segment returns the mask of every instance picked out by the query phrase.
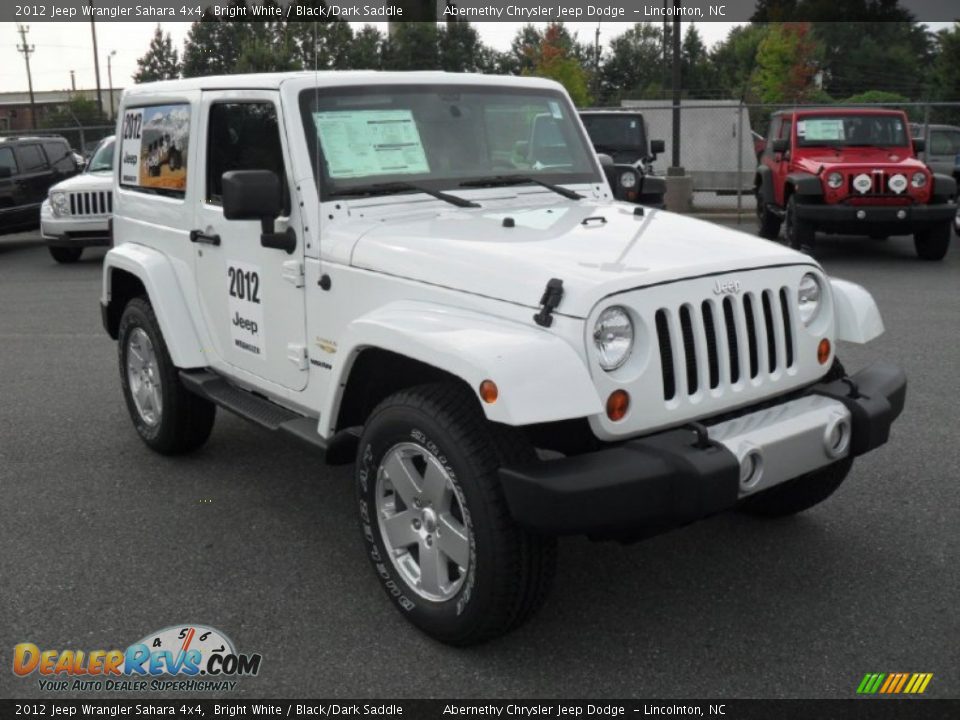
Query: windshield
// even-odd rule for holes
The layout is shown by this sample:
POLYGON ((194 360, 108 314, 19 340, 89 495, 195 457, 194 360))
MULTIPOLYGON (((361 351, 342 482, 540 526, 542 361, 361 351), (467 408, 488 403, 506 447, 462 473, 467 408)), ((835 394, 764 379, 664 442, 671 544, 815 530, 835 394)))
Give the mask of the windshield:
POLYGON ((599 182, 596 159, 573 118, 576 112, 561 92, 537 89, 443 85, 411 86, 381 86, 303 91, 300 104, 314 167, 323 198, 392 183, 413 183, 436 190, 456 188, 469 180, 516 175, 556 183, 599 182))
POLYGON ((903 118, 898 115, 848 115, 805 116, 797 121, 797 143, 798 147, 827 145, 838 146, 893 146, 902 147, 908 145, 907 132, 903 118))
POLYGON ((581 118, 593 143, 599 150, 638 149, 644 149, 645 145, 642 123, 637 116, 619 116, 584 114, 581 118))
POLYGON ((113 167, 113 162, 115 141, 112 136, 101 141, 95 150, 89 163, 87 168, 87 172, 112 171, 113 167))

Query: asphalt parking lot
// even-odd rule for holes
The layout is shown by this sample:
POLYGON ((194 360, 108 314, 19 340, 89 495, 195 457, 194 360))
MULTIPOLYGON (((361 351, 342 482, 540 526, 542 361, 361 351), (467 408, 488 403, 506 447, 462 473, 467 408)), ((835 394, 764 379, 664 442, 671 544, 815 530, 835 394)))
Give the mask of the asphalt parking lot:
POLYGON ((420 635, 392 609, 367 564, 356 523, 350 468, 327 469, 307 451, 221 412, 210 443, 195 455, 175 460, 154 455, 135 436, 120 395, 115 345, 101 329, 98 302, 102 250, 88 251, 76 266, 58 266, 30 234, 0 237, 0 697, 47 697, 32 678, 19 679, 10 672, 14 644, 30 641, 45 649, 120 649, 155 630, 184 623, 204 623, 223 630, 242 652, 263 654, 260 676, 240 682, 235 697, 498 697, 851 697, 866 672, 933 672, 928 697, 960 697, 960 412, 960 248, 955 245, 942 264, 917 261, 911 240, 821 240, 818 254, 829 273, 866 285, 880 305, 888 332, 870 345, 840 348, 848 370, 880 357, 903 364, 909 377, 907 405, 888 445, 859 460, 845 485, 828 502, 796 518, 771 522, 729 514, 632 546, 563 540, 555 590, 540 614, 518 632, 482 647, 458 651, 420 635))

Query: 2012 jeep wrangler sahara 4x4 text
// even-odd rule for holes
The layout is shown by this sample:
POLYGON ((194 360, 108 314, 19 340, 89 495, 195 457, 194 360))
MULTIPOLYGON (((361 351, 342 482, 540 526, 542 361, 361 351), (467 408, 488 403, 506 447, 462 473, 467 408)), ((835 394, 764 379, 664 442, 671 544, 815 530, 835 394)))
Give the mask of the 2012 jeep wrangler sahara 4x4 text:
POLYGON ((799 512, 827 498, 847 476, 855 457, 882 445, 904 402, 906 378, 891 364, 875 364, 849 377, 835 357, 838 341, 867 342, 884 329, 872 296, 855 284, 829 279, 813 259, 782 246, 668 212, 617 202, 576 112, 560 84, 541 79, 431 73, 311 72, 190 79, 141 85, 125 91, 118 123, 113 230, 115 243, 104 261, 102 309, 105 328, 118 342, 120 382, 134 426, 146 444, 162 454, 186 453, 207 441, 218 406, 321 449, 328 463, 354 463, 359 522, 367 554, 390 599, 408 619, 434 637, 454 645, 479 642, 518 626, 543 602, 554 572, 556 535, 580 533, 599 538, 637 539, 732 508, 770 517, 799 512), (152 172, 149 149, 163 133, 178 138, 178 168, 152 172), (514 149, 546 115, 554 126, 554 142, 519 157, 514 149))
POLYGON ((774 112, 755 180, 759 235, 776 240, 783 224, 786 242, 795 249, 811 250, 817 231, 884 238, 891 235, 913 233, 917 255, 925 260, 941 260, 947 252, 956 211, 956 181, 950 176, 934 173, 915 156, 922 148, 922 141, 911 138, 906 115, 901 111, 873 108, 824 108, 774 112))

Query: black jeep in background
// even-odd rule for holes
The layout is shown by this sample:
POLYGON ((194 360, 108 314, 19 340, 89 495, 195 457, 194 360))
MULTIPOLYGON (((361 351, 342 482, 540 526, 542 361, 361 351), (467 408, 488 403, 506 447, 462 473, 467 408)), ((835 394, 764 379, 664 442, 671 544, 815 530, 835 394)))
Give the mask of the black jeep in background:
MULTIPOLYGON (((647 126, 642 113, 630 110, 608 109, 587 109, 579 113, 596 152, 610 157, 615 165, 628 165, 634 167, 640 175, 637 186, 631 193, 628 189, 621 199, 657 207, 663 207, 665 188, 663 179, 654 177, 652 165, 658 154, 665 152, 664 140, 648 140, 647 126)), ((613 186, 617 192, 618 183, 614 182, 613 186)))
POLYGON ((40 206, 47 196, 50 187, 80 171, 68 142, 61 136, 16 136, 12 137, 0 137, 0 234, 38 227, 40 220, 40 206))

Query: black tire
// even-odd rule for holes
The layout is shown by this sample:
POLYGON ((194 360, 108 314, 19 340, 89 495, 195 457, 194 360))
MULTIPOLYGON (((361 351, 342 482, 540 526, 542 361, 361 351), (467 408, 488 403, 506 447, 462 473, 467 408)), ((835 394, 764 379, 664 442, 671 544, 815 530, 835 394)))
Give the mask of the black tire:
POLYGON ((782 223, 782 220, 768 209, 766 203, 759 188, 756 194, 756 201, 757 205, 756 209, 758 225, 758 233, 760 237, 771 240, 775 240, 779 237, 782 223))
POLYGON ((192 451, 203 445, 211 434, 216 414, 216 405, 187 391, 181 383, 178 370, 172 362, 152 307, 145 297, 130 300, 123 312, 118 329, 118 351, 121 386, 126 404, 135 428, 143 441, 152 449, 164 455, 177 455, 192 451), (161 408, 157 421, 151 425, 138 409, 131 390, 127 364, 130 336, 140 328, 149 338, 156 361, 156 374, 160 381, 161 408))
POLYGON ((869 238, 873 240, 881 241, 885 241, 889 239, 889 234, 881 231, 875 231, 869 233, 869 238))
POLYGON ((796 194, 792 194, 787 201, 784 226, 784 234, 787 245, 793 249, 809 254, 813 252, 815 237, 815 230, 812 225, 796 217, 798 202, 796 198, 796 194))
POLYGON ((372 413, 361 436, 356 466, 358 500, 361 528, 368 554, 376 574, 392 602, 409 621, 436 640, 460 647, 484 642, 518 627, 542 605, 552 583, 556 560, 556 539, 539 536, 519 527, 510 516, 498 476, 498 468, 508 462, 535 462, 534 450, 518 432, 486 421, 476 397, 465 387, 452 382, 423 385, 398 392, 382 402, 372 413), (429 451, 441 465, 463 510, 463 522, 471 537, 468 566, 456 593, 445 599, 427 599, 397 570, 382 537, 377 501, 378 473, 386 454, 401 443, 429 451))
POLYGON ((744 499, 738 507, 739 511, 750 515, 771 518, 785 517, 804 511, 826 500, 844 481, 853 465, 853 457, 847 457, 828 466, 773 487, 744 499))
POLYGON ((914 234, 914 241, 916 252, 919 258, 929 261, 939 261, 944 259, 949 246, 951 235, 951 222, 945 222, 930 227, 914 234))
POLYGON ((80 258, 83 252, 83 247, 48 247, 49 252, 52 257, 57 263, 66 264, 71 264, 77 262, 80 258))

